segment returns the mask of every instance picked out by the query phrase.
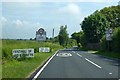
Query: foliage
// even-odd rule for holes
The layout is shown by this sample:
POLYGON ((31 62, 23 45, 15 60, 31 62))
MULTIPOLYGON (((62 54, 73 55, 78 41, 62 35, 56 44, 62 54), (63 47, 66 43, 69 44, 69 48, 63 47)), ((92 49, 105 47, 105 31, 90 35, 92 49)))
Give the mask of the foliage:
POLYGON ((111 46, 112 50, 116 52, 120 53, 120 27, 118 27, 114 29, 114 33, 112 38, 113 40, 111 46))
MULTIPOLYGON (((120 47, 120 27, 118 27, 114 29, 114 33, 112 37, 112 41, 109 41, 110 45, 110 50, 115 52, 120 53, 120 49, 119 51, 120 47)), ((105 51, 106 51, 108 46, 107 45, 106 36, 105 34, 101 40, 102 46, 102 50, 105 51)))
POLYGON ((119 27, 120 25, 120 5, 118 5, 116 6, 106 7, 100 10, 100 14, 101 12, 104 16, 105 14, 105 16, 109 22, 110 23, 110 27, 114 27, 112 28, 117 27, 119 27))
POLYGON ((84 31, 85 37, 87 41, 87 42, 92 43, 100 42, 100 40, 105 33, 106 29, 108 29, 109 25, 108 21, 107 20, 103 14, 99 13, 97 11, 93 14, 92 14, 86 18, 84 18, 84 20, 81 24, 82 30, 84 31))
POLYGON ((74 38, 77 42, 78 44, 80 41, 81 34, 82 36, 84 33, 85 32, 81 31, 77 33, 76 32, 71 35, 73 40, 74 38))
POLYGON ((77 43, 75 39, 68 39, 68 42, 67 47, 72 47, 77 45, 77 43))
POLYGON ((55 36, 57 37, 54 37, 54 42, 59 42, 59 36, 55 36))
POLYGON ((58 37, 59 35, 59 41, 60 45, 65 46, 63 47, 67 46, 68 38, 69 40, 68 34, 66 30, 67 29, 67 25, 64 26, 66 27, 62 26, 60 27, 60 31, 58 37))
POLYGON ((85 46, 86 45, 86 39, 83 31, 81 31, 77 33, 75 32, 75 33, 73 33, 71 36, 72 36, 72 39, 75 39, 77 41, 78 47, 80 47, 80 45, 82 46, 85 46), (79 44, 81 44, 79 45, 79 44))
MULTIPOLYGON (((63 48, 62 46, 61 46, 57 43, 54 44, 46 42, 45 45, 46 47, 50 47, 51 51, 48 53, 39 53, 35 52, 34 56, 36 57, 32 58, 25 58, 27 59, 22 58, 25 60, 19 59, 13 59, 12 54, 12 50, 15 49, 25 49, 32 48, 37 49, 38 47, 38 43, 35 41, 30 41, 14 40, 2 40, 2 78, 25 78, 29 75, 30 77, 30 74, 34 71, 36 71, 36 67, 37 68, 43 64, 47 59, 55 53, 55 51, 56 51, 63 48)), ((43 44, 42 42, 41 42, 40 43, 41 48, 43 44)))
POLYGON ((106 38, 106 34, 101 38, 100 42, 102 45, 102 49, 100 50, 105 51, 107 50, 107 43, 106 38))
MULTIPOLYGON (((13 58, 12 55, 12 50, 15 49, 24 49, 33 48, 36 54, 37 51, 38 53, 38 42, 36 41, 30 41, 16 40, 2 40, 2 59, 12 59, 13 58)), ((58 48, 62 48, 61 47, 58 43, 52 44, 53 43, 46 42, 45 45, 46 47, 50 47, 50 49, 58 48)), ((40 47, 44 46, 43 45, 43 42, 39 42, 40 47)))

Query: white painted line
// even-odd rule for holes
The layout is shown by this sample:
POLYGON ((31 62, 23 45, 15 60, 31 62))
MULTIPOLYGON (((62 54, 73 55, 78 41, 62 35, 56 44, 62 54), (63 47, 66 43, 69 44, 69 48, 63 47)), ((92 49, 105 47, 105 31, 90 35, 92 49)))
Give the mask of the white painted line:
POLYGON ((73 55, 69 53, 68 53, 59 53, 55 56, 64 57, 68 57, 73 55))
POLYGON ((34 77, 32 80, 35 80, 41 73, 48 64, 56 54, 58 51, 55 52, 55 53, 46 63, 39 71, 34 77))
POLYGON ((83 56, 77 53, 78 56, 82 57, 83 56))
POLYGON ((70 57, 71 56, 73 55, 69 53, 70 57))
POLYGON ((93 62, 86 58, 84 59, 86 60, 94 65, 99 68, 103 68, 102 67, 93 62))
POLYGON ((113 73, 108 73, 111 74, 113 73))

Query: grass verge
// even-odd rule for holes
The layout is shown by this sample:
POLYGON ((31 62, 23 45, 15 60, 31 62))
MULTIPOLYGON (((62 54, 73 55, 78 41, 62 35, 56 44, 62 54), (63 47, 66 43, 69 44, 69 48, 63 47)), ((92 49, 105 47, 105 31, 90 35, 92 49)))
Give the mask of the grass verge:
POLYGON ((103 51, 99 51, 95 53, 98 54, 110 57, 118 59, 120 59, 120 54, 115 52, 108 52, 104 51, 103 53, 103 51))
POLYGON ((112 57, 113 58, 120 59, 120 54, 115 52, 111 52, 103 51, 95 49, 91 49, 85 48, 81 47, 83 48, 78 48, 78 50, 86 51, 90 53, 94 53, 99 54, 105 56, 112 57))
POLYGON ((52 57, 53 53, 36 53, 35 56, 35 58, 30 58, 23 61, 11 60, 13 61, 8 61, 7 64, 2 65, 2 70, 3 70, 2 74, 2 78, 25 78, 29 76, 29 74, 36 70, 36 68, 44 63, 46 59, 48 59, 51 55, 52 57))
MULTIPOLYGON (((3 40, 2 53, 3 54, 2 57, 2 78, 28 78, 30 75, 32 73, 40 66, 51 56, 52 56, 55 52, 56 51, 63 48, 64 47, 62 47, 58 44, 57 43, 55 44, 50 43, 46 42, 45 46, 48 47, 52 48, 51 49, 51 52, 47 53, 37 53, 37 50, 34 56, 34 58, 26 58, 25 60, 21 60, 21 61, 13 59, 12 56, 12 49, 21 49, 22 47, 22 49, 26 48, 24 49, 32 48, 37 49, 37 42, 33 41, 25 41, 9 40, 3 40)), ((41 42, 40 45, 42 44, 41 42)))

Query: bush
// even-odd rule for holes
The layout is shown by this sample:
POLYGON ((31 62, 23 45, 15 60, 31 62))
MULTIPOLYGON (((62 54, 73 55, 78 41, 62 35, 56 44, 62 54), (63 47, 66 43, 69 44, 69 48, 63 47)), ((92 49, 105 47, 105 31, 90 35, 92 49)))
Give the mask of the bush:
MULTIPOLYGON (((120 47, 120 27, 114 29, 114 33, 112 37, 112 41, 109 41, 110 45, 109 43, 110 47, 110 51, 114 51, 115 52, 120 53, 120 49, 119 51, 120 47)), ((102 47, 102 51, 107 51, 107 46, 106 35, 104 35, 101 40, 102 47)))
POLYGON ((112 50, 116 52, 120 53, 120 49, 119 51, 120 47, 120 27, 114 29, 114 33, 112 37, 113 40, 111 46, 112 50))
POLYGON ((102 48, 101 49, 102 51, 106 51, 107 50, 107 46, 106 35, 104 35, 100 41, 101 45, 102 43, 102 48))

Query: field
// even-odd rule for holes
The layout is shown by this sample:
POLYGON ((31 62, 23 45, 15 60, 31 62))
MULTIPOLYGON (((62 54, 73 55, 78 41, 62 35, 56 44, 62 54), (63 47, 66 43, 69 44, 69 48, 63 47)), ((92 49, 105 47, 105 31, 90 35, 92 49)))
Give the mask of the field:
MULTIPOLYGON (((52 44, 52 43, 47 42, 45 43, 45 47, 50 47, 51 51, 48 53, 38 53, 38 43, 35 41, 28 41, 12 40, 2 40, 2 78, 28 78, 30 75, 31 74, 40 66, 51 56, 59 49, 60 49, 64 48, 62 47, 57 43, 52 44), (12 57, 12 49, 27 49, 30 48, 34 48, 35 52, 35 57, 33 58, 28 58, 27 60, 27 58, 24 60, 17 60, 12 57)), ((43 44, 41 41, 39 45, 42 46, 43 46, 43 44)))

